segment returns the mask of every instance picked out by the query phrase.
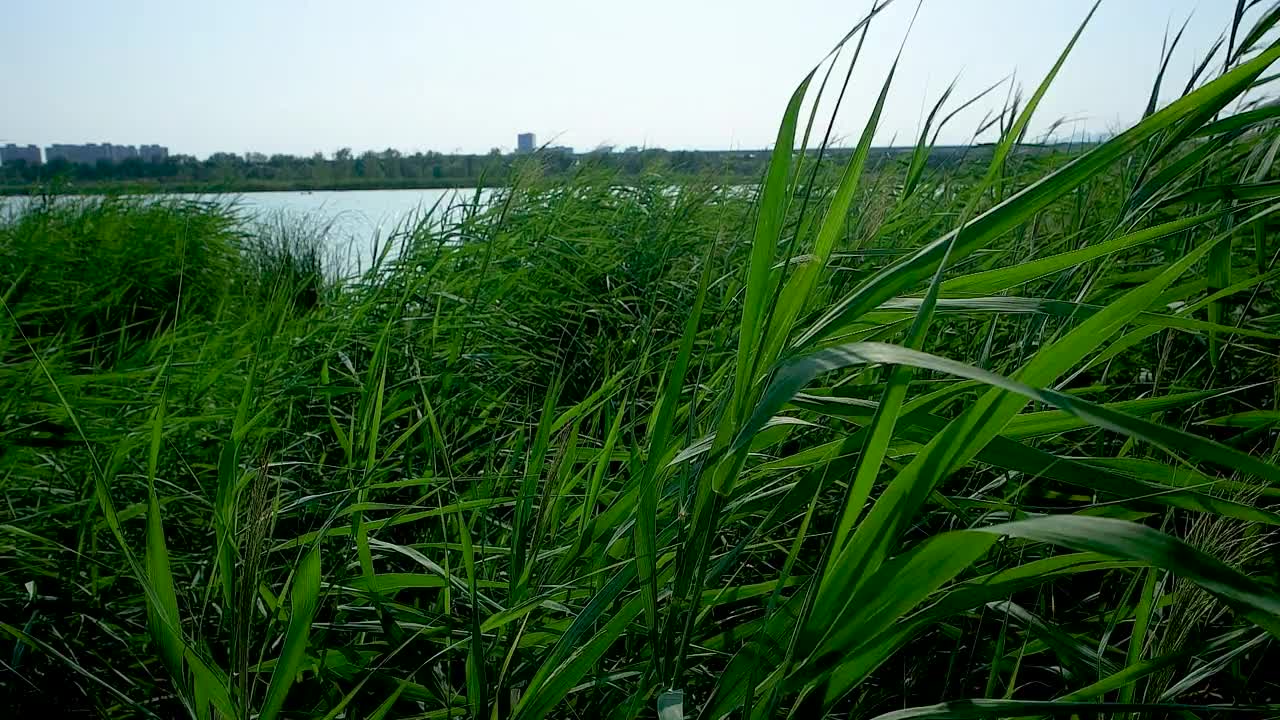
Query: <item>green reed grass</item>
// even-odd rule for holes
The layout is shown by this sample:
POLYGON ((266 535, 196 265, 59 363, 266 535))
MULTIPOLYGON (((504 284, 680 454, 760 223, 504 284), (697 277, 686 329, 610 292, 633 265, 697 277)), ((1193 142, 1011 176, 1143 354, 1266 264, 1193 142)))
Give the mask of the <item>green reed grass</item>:
POLYGON ((853 151, 830 152, 814 109, 820 95, 839 92, 875 12, 799 85, 783 116, 769 171, 758 189, 619 179, 589 167, 567 182, 522 181, 405 225, 383 240, 373 269, 339 282, 325 265, 323 228, 246 224, 231 206, 163 200, 35 203, 0 228, 0 480, 2 696, 20 717, 49 708, 108 717, 655 717, 1200 717, 1275 713, 1273 638, 1280 630, 1272 541, 1277 494, 1277 371, 1275 108, 1259 99, 1280 46, 1266 44, 1280 13, 1248 10, 1178 98, 1107 142, 1066 155, 1027 148, 1025 134, 1075 40, 1036 90, 997 117, 998 143, 960 163, 934 163, 929 144, 970 100, 945 92, 900 164, 867 162, 882 103, 896 91, 890 68, 853 151))

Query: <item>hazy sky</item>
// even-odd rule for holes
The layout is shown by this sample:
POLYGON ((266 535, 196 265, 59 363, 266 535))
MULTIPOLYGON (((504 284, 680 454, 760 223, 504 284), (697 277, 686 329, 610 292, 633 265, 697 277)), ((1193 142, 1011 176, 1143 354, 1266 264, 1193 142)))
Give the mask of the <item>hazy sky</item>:
MULTIPOLYGON (((601 143, 679 148, 756 148, 771 145, 785 101, 800 78, 870 8, 870 0, 447 0, 6 0, 0 4, 0 140, 25 144, 61 142, 161 143, 178 152, 204 156, 214 151, 308 153, 343 148, 481 152, 514 145, 517 131, 535 131, 539 139, 586 149, 601 143)), ((912 142, 926 108, 958 72, 957 100, 1011 74, 1030 92, 1087 13, 1091 0, 925 0, 908 42, 877 142, 912 142)), ((1062 116, 1080 119, 1075 129, 1094 134, 1134 121, 1146 103, 1166 27, 1193 18, 1170 70, 1170 85, 1180 90, 1196 61, 1227 26, 1235 0, 1105 0, 1038 114, 1039 128, 1062 116)), ((916 6, 914 0, 898 0, 875 21, 836 132, 855 138, 916 6)), ((986 110, 983 106, 958 118, 942 141, 966 142, 986 110)))

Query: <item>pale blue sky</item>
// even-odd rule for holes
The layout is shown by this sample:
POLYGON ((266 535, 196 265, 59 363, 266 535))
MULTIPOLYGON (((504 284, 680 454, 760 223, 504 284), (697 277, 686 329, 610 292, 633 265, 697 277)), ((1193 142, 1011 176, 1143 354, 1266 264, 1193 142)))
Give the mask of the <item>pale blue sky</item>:
MULTIPOLYGON (((5 0, 0 5, 0 140, 45 145, 54 142, 162 143, 179 152, 204 156, 214 151, 331 152, 337 148, 484 152, 494 146, 510 148, 520 130, 583 149, 602 143, 683 148, 763 147, 771 143, 786 99, 798 80, 870 6, 869 0, 539 0, 205 0, 5 0)), ((924 111, 956 73, 962 71, 957 100, 1011 73, 1030 91, 1038 82, 1091 6, 1090 0, 926 0, 908 42, 878 141, 912 142, 924 111)), ((1235 0, 1105 0, 1038 114, 1040 128, 1061 116, 1082 119, 1075 127, 1090 134, 1117 128, 1136 119, 1146 102, 1166 27, 1193 18, 1170 70, 1170 87, 1180 89, 1197 60, 1227 26, 1235 0)), ((899 0, 875 22, 837 131, 855 138, 915 7, 914 0, 899 0)), ((942 141, 966 142, 986 108, 959 117, 942 141)))

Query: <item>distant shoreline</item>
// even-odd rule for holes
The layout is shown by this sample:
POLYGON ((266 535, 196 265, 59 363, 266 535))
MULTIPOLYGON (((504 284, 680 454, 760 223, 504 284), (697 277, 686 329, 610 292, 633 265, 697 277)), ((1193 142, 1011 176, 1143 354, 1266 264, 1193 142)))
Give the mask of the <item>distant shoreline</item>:
MULTIPOLYGON (((505 187, 509 183, 488 181, 482 178, 465 178, 446 181, 432 179, 323 182, 283 182, 239 181, 221 183, 161 182, 101 182, 66 184, 48 194, 59 196, 110 195, 204 194, 235 194, 265 192, 335 192, 373 190, 450 190, 505 187)), ((40 194, 48 189, 38 184, 0 185, 0 197, 18 197, 40 194)), ((747 176, 738 177, 725 176, 712 178, 713 182, 725 184, 755 183, 759 178, 747 176)), ((687 179, 708 180, 706 176, 689 175, 687 179)))
MULTIPOLYGON (((240 181, 219 183, 163 182, 108 182, 78 183, 60 186, 52 194, 61 196, 94 195, 193 194, 232 194, 262 192, 393 190, 468 189, 479 186, 480 177, 456 181, 415 180, 411 182, 388 181, 332 182, 278 182, 240 181)), ((38 184, 0 185, 0 196, 10 197, 37 194, 47 189, 38 184)), ((498 187, 504 183, 486 183, 484 187, 498 187)))
MULTIPOLYGON (((270 179, 243 177, 214 180, 201 180, 164 177, 91 179, 65 179, 51 183, 46 180, 14 177, 0 178, 0 196, 23 196, 52 191, 53 195, 154 194, 229 194, 263 192, 450 189, 506 186, 514 173, 513 167, 475 168, 467 166, 467 172, 445 173, 440 177, 368 177, 350 176, 324 180, 301 178, 280 178, 270 179), (476 174, 475 169, 497 171, 476 174)), ((664 175, 671 178, 738 184, 757 182, 767 166, 769 155, 766 151, 744 152, 688 152, 647 151, 633 154, 626 153, 576 157, 570 167, 547 167, 544 178, 571 177, 579 163, 588 162, 619 172, 623 176, 636 176, 650 170, 648 159, 657 159, 664 175)), ((963 162, 968 158, 981 159, 989 145, 935 146, 928 154, 930 162, 963 162)), ((1082 144, 1075 146, 1023 144, 1017 147, 1017 152, 1034 155, 1081 152, 1090 146, 1082 144)), ((878 160, 907 157, 912 151, 909 147, 872 148, 872 158, 878 160)), ((441 163, 487 159, 462 156, 442 156, 423 160, 436 164, 422 169, 438 169, 441 163)), ((836 148, 827 153, 832 160, 838 161, 852 151, 846 148, 836 148)), ((323 168, 350 170, 340 161, 322 161, 323 168)), ((254 167, 243 164, 228 166, 227 171, 247 173, 254 167)), ((298 158, 289 158, 294 163, 308 162, 298 158)), ((515 158, 505 157, 501 161, 510 162, 515 158)))

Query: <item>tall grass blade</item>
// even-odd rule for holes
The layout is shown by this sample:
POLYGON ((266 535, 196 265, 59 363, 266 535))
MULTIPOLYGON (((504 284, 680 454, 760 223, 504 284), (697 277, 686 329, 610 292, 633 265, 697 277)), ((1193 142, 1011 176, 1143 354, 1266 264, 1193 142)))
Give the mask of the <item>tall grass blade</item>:
POLYGON ((274 720, 284 706, 286 698, 305 657, 313 619, 319 604, 321 580, 321 559, 319 547, 315 547, 306 553, 296 572, 292 582, 288 625, 276 664, 258 717, 262 720, 274 720))

